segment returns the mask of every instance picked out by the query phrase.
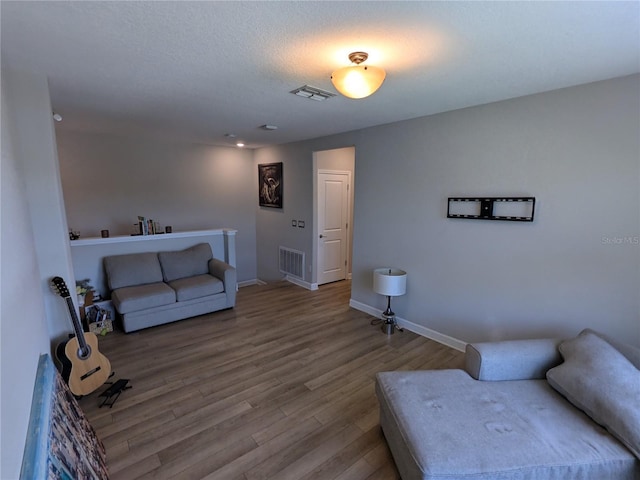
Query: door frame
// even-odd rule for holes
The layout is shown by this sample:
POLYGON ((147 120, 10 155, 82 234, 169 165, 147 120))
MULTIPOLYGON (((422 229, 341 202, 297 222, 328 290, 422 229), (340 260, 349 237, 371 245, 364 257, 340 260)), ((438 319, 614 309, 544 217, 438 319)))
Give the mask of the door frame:
MULTIPOLYGON (((344 148, 354 148, 353 152, 354 158, 354 167, 353 171, 349 170, 318 168, 318 161, 316 153, 333 150, 335 149, 323 150, 313 153, 313 177, 312 200, 313 204, 312 247, 312 258, 311 287, 313 291, 318 288, 317 278, 318 266, 318 244, 319 240, 318 223, 318 206, 317 202, 318 190, 318 181, 320 170, 324 173, 336 173, 341 174, 348 173, 349 182, 348 186, 349 190, 348 199, 348 224, 347 235, 348 245, 346 254, 347 266, 346 278, 351 280, 352 274, 352 262, 353 228, 354 206, 354 188, 355 166, 355 146, 343 147, 344 148)), ((341 149, 340 147, 334 150, 341 149)))

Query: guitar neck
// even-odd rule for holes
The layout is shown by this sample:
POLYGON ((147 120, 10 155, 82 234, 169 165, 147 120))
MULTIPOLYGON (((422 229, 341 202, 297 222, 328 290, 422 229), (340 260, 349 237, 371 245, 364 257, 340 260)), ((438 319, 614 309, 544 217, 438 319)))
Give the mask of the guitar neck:
POLYGON ((73 323, 75 334, 78 341, 80 347, 83 352, 87 352, 87 344, 84 336, 84 332, 82 328, 81 324, 76 312, 75 307, 70 296, 65 297, 65 298, 73 323))

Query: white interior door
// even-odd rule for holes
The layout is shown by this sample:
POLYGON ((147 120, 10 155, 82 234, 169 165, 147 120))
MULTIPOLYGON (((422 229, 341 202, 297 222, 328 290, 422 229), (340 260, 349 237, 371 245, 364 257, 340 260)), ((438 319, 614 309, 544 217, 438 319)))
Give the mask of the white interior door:
POLYGON ((318 173, 317 191, 318 195, 317 203, 318 207, 318 270, 317 281, 318 285, 345 279, 347 275, 348 220, 350 172, 325 172, 321 170, 318 173))

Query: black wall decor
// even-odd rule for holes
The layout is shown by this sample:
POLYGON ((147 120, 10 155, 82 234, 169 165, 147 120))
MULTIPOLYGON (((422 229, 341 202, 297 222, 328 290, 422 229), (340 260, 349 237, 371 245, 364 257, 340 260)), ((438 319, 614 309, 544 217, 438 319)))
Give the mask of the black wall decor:
POLYGON ((258 164, 259 190, 259 205, 264 207, 283 208, 283 203, 282 195, 283 187, 282 183, 283 179, 283 162, 278 163, 264 164, 258 164))
POLYGON ((447 218, 458 218, 469 219, 532 222, 534 218, 535 204, 535 197, 448 197, 447 218))

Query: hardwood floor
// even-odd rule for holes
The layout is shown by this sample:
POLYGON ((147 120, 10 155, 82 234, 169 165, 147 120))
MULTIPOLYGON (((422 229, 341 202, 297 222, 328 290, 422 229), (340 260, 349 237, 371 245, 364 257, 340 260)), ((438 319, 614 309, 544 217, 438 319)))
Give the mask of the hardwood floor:
POLYGON ((130 378, 133 388, 124 392, 112 408, 98 408, 102 388, 79 401, 106 448, 112 480, 158 478, 244 480, 275 479, 333 479, 346 480, 399 478, 378 423, 378 406, 374 391, 375 373, 379 371, 462 367, 464 354, 407 331, 388 336, 370 324, 372 317, 349 307, 350 282, 345 281, 323 286, 313 293, 287 282, 239 289, 237 308, 128 334, 114 332, 100 339, 100 350, 110 361, 117 378, 130 378))

